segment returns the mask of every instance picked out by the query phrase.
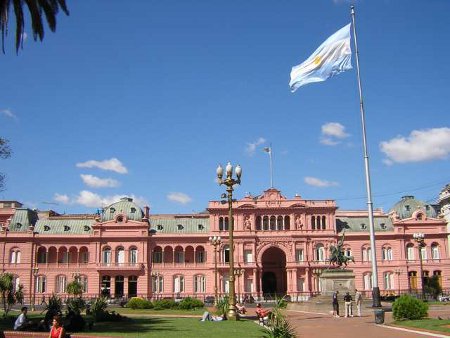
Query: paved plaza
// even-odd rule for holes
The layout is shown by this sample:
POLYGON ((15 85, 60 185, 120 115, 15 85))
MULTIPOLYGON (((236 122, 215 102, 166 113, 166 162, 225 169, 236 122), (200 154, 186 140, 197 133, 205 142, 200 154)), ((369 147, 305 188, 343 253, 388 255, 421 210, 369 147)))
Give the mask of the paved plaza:
MULTIPOLYGON (((395 338, 441 337, 448 337, 450 334, 433 332, 420 332, 413 330, 394 327, 389 324, 393 321, 392 316, 392 312, 385 312, 385 324, 381 325, 375 324, 373 309, 367 306, 363 310, 362 317, 344 318, 346 317, 333 318, 330 313, 331 305, 326 304, 309 306, 300 307, 287 311, 287 317, 294 326, 299 337, 306 338, 320 338, 324 337, 343 338, 359 337, 370 338, 380 338, 384 337, 395 338)), ((450 318, 450 307, 446 306, 430 307, 429 316, 435 318, 440 317, 444 319, 450 318)), ((340 309, 343 310, 342 304, 340 309)))

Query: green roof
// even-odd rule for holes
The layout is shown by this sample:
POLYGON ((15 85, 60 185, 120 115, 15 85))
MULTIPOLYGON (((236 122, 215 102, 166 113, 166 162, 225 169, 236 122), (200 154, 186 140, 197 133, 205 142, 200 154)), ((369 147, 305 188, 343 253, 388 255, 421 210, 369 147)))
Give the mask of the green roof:
POLYGON ((135 203, 134 203, 132 198, 124 197, 118 202, 114 203, 107 207, 103 209, 102 216, 102 222, 114 220, 116 215, 121 214, 125 214, 128 220, 142 221, 144 214, 141 208, 135 203))
POLYGON ((394 205, 390 211, 391 212, 396 212, 400 219, 411 218, 413 213, 418 210, 422 210, 426 213, 427 217, 436 218, 437 216, 436 211, 432 205, 423 202, 414 198, 414 196, 403 196, 401 200, 394 205))
POLYGON ((9 231, 16 232, 27 232, 30 225, 34 226, 38 218, 37 212, 31 210, 26 208, 18 208, 13 215, 9 224, 9 231))
POLYGON ((52 234, 58 234, 71 235, 78 234, 76 235, 88 234, 92 234, 92 225, 96 223, 94 219, 43 219, 37 221, 34 231, 42 235, 52 234))
MULTIPOLYGON (((338 233, 344 230, 347 232, 369 232, 369 221, 368 217, 337 217, 336 220, 336 226, 338 233)), ((393 231, 393 225, 390 218, 386 216, 381 217, 374 217, 374 230, 380 232, 386 232, 393 231)))
POLYGON ((154 218, 150 217, 150 227, 151 231, 158 233, 185 233, 183 234, 192 233, 209 233, 209 218, 154 218))

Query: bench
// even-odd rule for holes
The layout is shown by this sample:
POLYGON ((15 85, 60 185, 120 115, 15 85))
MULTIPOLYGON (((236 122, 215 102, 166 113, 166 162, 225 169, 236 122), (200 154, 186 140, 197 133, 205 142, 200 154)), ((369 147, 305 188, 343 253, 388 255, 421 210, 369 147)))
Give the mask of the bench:
MULTIPOLYGON (((39 332, 19 331, 4 331, 0 333, 0 338, 19 338, 23 337, 32 338, 44 338, 42 337, 48 338, 49 334, 48 332, 39 332)), ((70 338, 118 338, 116 335, 115 337, 109 336, 97 336, 84 333, 78 333, 76 334, 70 334, 70 338)))

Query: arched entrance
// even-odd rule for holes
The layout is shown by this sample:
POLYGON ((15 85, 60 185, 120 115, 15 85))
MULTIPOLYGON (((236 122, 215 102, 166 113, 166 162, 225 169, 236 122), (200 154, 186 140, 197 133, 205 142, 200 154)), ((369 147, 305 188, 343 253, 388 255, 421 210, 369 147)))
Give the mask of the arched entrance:
POLYGON ((287 290, 286 260, 286 254, 280 249, 275 247, 271 247, 264 252, 262 258, 262 292, 265 297, 284 296, 287 290))

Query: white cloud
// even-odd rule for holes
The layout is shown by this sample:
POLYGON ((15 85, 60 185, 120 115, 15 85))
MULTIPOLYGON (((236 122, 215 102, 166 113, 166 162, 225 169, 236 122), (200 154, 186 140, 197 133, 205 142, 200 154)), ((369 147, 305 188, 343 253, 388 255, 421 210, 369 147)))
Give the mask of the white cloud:
POLYGON ((123 197, 128 197, 132 198, 135 203, 140 206, 147 206, 149 205, 148 201, 144 198, 139 196, 135 196, 134 194, 126 195, 125 194, 121 195, 102 196, 93 192, 86 190, 82 190, 78 195, 71 197, 61 194, 55 193, 54 200, 64 204, 78 204, 86 207, 99 208, 106 206, 119 201, 123 197))
POLYGON ((57 202, 64 204, 68 204, 70 203, 70 199, 68 195, 55 193, 53 199, 57 202))
POLYGON ((398 136, 390 140, 381 142, 380 145, 380 150, 388 157, 383 161, 387 164, 400 163, 417 162, 444 159, 448 158, 450 153, 450 128, 444 127, 422 130, 413 130, 408 137, 398 136))
POLYGON ((327 187, 336 186, 340 185, 336 182, 334 182, 318 179, 320 178, 310 177, 305 177, 304 181, 305 181, 306 184, 317 187, 327 187))
POLYGON ((330 122, 323 125, 322 124, 321 131, 321 138, 320 142, 325 145, 329 145, 333 146, 339 144, 342 139, 349 137, 349 136, 350 135, 345 132, 345 126, 339 123, 335 122, 330 122))
POLYGON ((80 175, 84 183, 85 184, 90 187, 97 188, 111 187, 115 187, 119 186, 119 182, 116 180, 110 178, 106 178, 104 179, 91 175, 82 174, 80 175))
POLYGON ((4 110, 0 110, 0 114, 1 114, 9 118, 16 119, 17 119, 17 116, 9 109, 2 109, 4 110))
POLYGON ((98 169, 113 171, 122 174, 126 174, 128 171, 126 167, 121 163, 121 161, 116 158, 112 158, 108 160, 99 161, 95 160, 90 160, 85 162, 77 163, 76 166, 80 168, 100 168, 98 169))
POLYGON ((167 195, 167 199, 171 201, 176 202, 182 204, 186 204, 192 201, 192 198, 186 194, 185 193, 177 192, 172 192, 167 195))
POLYGON ((255 142, 249 143, 247 143, 246 150, 246 151, 249 156, 253 156, 256 150, 257 146, 258 146, 265 143, 267 141, 263 138, 262 137, 258 138, 255 142))

